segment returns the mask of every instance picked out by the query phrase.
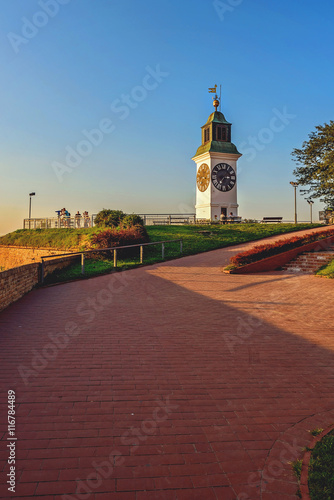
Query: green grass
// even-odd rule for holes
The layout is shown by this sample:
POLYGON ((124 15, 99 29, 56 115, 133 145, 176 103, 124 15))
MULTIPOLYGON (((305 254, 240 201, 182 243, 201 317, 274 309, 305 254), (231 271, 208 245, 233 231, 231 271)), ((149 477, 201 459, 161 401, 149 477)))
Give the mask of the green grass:
POLYGON ((321 441, 317 443, 312 452, 309 468, 309 478, 308 482, 310 494, 312 500, 334 500, 334 431, 325 436, 321 441))
POLYGON ((297 460, 291 463, 293 471, 296 477, 300 480, 302 467, 302 463, 303 463, 302 459, 297 459, 297 460))
POLYGON ((148 226, 147 230, 151 241, 160 241, 168 239, 183 239, 183 245, 184 255, 188 255, 215 249, 224 247, 240 243, 261 239, 270 236, 287 233, 304 229, 311 229, 319 225, 303 224, 231 224, 232 225, 191 226, 148 226), (204 230, 207 234, 201 234, 204 230))
POLYGON ((316 274, 318 275, 328 277, 326 278, 334 279, 334 260, 333 260, 318 270, 316 274))
MULTIPOLYGON (((220 248, 244 242, 261 239, 269 236, 287 233, 292 231, 313 228, 317 225, 303 224, 296 225, 290 224, 234 224, 236 225, 186 226, 146 226, 151 242, 175 239, 183 239, 183 255, 190 255, 220 248)), ((81 275, 81 264, 74 264, 69 268, 55 272, 47 278, 46 283, 51 283, 70 280, 85 277, 89 277, 114 271, 112 261, 86 259, 85 276, 81 275)), ((153 246, 144 246, 144 265, 162 261, 161 252, 161 245, 153 246)), ((167 243, 165 247, 165 260, 180 257, 180 243, 167 243)), ((119 268, 123 267, 132 268, 139 265, 139 248, 135 253, 135 257, 118 261, 119 268)), ((72 233, 72 231, 85 231, 84 235, 91 234, 95 229, 76 230, 64 230, 69 232, 66 236, 66 244, 69 245, 71 238, 77 242, 78 235, 72 233)), ((55 240, 59 238, 64 229, 58 230, 47 230, 45 232, 56 236, 55 240), (51 232, 58 231, 58 235, 51 232)))
POLYGON ((64 269, 56 270, 51 274, 47 276, 44 281, 45 284, 50 284, 74 280, 74 279, 85 278, 96 276, 104 274, 109 273, 114 270, 112 261, 100 260, 86 259, 85 266, 85 273, 83 276, 81 273, 81 263, 76 263, 64 269))
POLYGON ((312 430, 311 429, 310 434, 315 437, 316 436, 317 436, 322 433, 324 429, 320 428, 316 428, 312 430))

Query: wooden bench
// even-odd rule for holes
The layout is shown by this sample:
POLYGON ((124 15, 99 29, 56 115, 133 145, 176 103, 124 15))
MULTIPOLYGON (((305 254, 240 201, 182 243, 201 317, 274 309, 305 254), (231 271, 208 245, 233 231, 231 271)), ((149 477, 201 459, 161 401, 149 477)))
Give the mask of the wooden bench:
POLYGON ((263 217, 261 223, 278 223, 282 222, 283 217, 263 217))
POLYGON ((165 220, 153 220, 153 225, 169 225, 169 221, 165 220))
POLYGON ((240 216, 229 216, 231 217, 226 217, 220 220, 219 223, 222 224, 230 224, 241 223, 242 219, 242 217, 240 216))

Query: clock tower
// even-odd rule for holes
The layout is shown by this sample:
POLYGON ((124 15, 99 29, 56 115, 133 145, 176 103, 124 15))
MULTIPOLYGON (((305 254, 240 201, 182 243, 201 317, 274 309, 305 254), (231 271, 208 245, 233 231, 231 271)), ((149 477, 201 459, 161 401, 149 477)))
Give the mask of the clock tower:
MULTIPOLYGON (((232 212, 233 216, 238 216, 237 191, 237 161, 242 156, 238 151, 236 147, 231 141, 231 124, 225 118, 224 114, 217 110, 219 102, 216 94, 213 103, 215 110, 209 117, 206 123, 202 128, 202 143, 195 155, 192 159, 195 161, 197 169, 196 184, 196 219, 219 220, 222 213, 228 217, 232 212)), ((215 87, 209 91, 215 90, 215 87)))

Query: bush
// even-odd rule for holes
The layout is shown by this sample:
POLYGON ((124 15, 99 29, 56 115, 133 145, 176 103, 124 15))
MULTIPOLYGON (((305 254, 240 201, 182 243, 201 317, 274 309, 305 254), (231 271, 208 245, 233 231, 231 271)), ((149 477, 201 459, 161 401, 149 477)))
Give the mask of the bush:
POLYGON ((237 266, 245 265, 290 250, 324 238, 329 237, 334 235, 334 229, 310 234, 305 236, 295 236, 291 238, 285 238, 274 243, 270 243, 256 246, 249 250, 235 255, 230 260, 230 264, 237 266))
MULTIPOLYGON (((135 245, 148 242, 149 238, 145 228, 142 226, 138 225, 127 228, 115 229, 117 228, 110 228, 93 235, 91 239, 91 245, 93 249, 99 249, 110 248, 129 245, 135 245)), ((126 249, 118 252, 118 255, 123 258, 139 254, 138 248, 136 249, 126 249)), ((111 258, 113 251, 98 252, 95 256, 100 257, 111 258)))
POLYGON ((140 226, 144 226, 144 222, 142 218, 138 215, 133 213, 134 214, 129 214, 125 216, 122 220, 121 224, 123 228, 140 225, 140 226))
POLYGON ((121 210, 116 210, 104 209, 99 212, 98 213, 95 218, 94 221, 95 226, 100 227, 116 227, 120 225, 125 216, 124 212, 121 210))

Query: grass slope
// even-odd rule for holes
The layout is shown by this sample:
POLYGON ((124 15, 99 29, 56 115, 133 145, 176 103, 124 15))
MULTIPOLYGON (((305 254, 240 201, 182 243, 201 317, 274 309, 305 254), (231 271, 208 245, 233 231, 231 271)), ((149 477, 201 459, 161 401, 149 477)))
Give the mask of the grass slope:
MULTIPOLYGON (((197 225, 163 226, 145 226, 151 241, 158 241, 183 238, 184 243, 184 254, 196 253, 248 241, 256 240, 278 234, 318 227, 318 225, 304 224, 233 224, 222 226, 218 225, 204 226, 197 225)), ((101 230, 94 228, 77 229, 68 228, 56 229, 18 230, 0 237, 0 245, 9 245, 33 247, 52 248, 61 250, 80 249, 88 248, 90 236, 101 230)))
POLYGON ((229 225, 193 226, 148 226, 147 230, 151 241, 161 241, 165 239, 183 239, 183 245, 184 255, 188 255, 224 247, 250 241, 257 240, 278 234, 282 234, 305 229, 312 229, 320 225, 302 224, 295 225, 293 224, 231 224, 229 225))
POLYGON ((89 242, 89 236, 90 236, 98 231, 93 228, 82 229, 66 228, 60 229, 44 229, 28 230, 21 229, 0 237, 0 245, 9 245, 31 247, 52 248, 62 250, 68 250, 80 248, 85 248, 89 242))

